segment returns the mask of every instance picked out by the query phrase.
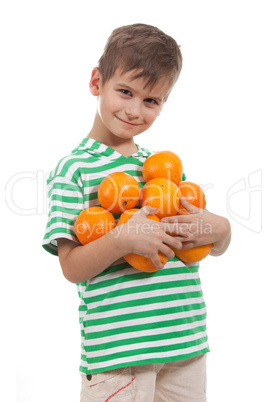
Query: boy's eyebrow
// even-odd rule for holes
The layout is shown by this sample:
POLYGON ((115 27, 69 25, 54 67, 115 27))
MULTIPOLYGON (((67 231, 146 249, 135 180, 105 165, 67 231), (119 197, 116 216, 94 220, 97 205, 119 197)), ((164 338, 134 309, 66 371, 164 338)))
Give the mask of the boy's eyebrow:
POLYGON ((131 91, 133 91, 133 89, 128 85, 124 83, 117 83, 117 86, 127 89, 131 91))
MULTIPOLYGON (((132 92, 135 90, 128 85, 124 83, 117 83, 117 86, 121 87, 128 90, 132 92)), ((163 98, 156 96, 150 96, 146 98, 151 98, 157 101, 158 102, 162 102, 163 100, 163 98)))

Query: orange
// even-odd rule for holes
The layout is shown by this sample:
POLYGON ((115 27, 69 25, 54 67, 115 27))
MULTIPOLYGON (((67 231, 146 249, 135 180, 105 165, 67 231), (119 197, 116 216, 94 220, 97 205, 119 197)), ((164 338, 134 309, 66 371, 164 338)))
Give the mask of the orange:
POLYGON ((195 247, 188 249, 173 249, 175 253, 175 254, 179 259, 185 263, 192 263, 200 261, 206 257, 211 251, 213 247, 213 244, 209 244, 207 245, 203 245, 195 247))
POLYGON ((111 213, 105 209, 101 207, 90 207, 83 210, 79 215, 74 225, 75 232, 78 239, 80 243, 84 245, 99 238, 114 228, 116 224, 115 219, 111 213))
POLYGON ((105 208, 111 212, 117 214, 121 213, 124 211, 135 207, 139 200, 140 194, 140 187, 137 181, 130 175, 126 173, 122 172, 114 172, 105 177, 102 181, 99 186, 98 193, 98 198, 99 202, 103 208, 105 208))
MULTIPOLYGON (((133 253, 130 253, 126 255, 125 254, 124 258, 131 266, 139 270, 146 272, 153 272, 158 271, 158 270, 153 263, 151 259, 144 256, 133 253)), ((117 225, 120 225, 127 222, 133 215, 139 209, 131 209, 122 213, 118 222, 117 225)), ((169 258, 165 256, 165 255, 160 252, 158 253, 161 263, 165 265, 169 258)), ((154 215, 148 215, 147 218, 158 222, 161 220, 154 215)))
POLYGON ((164 217, 176 215, 179 209, 179 200, 181 193, 177 185, 171 181, 165 178, 154 178, 156 179, 149 180, 144 186, 141 191, 140 200, 140 204, 143 208, 143 206, 148 205, 152 207, 157 208, 157 212, 154 214, 160 219, 164 217))
MULTIPOLYGON (((204 209, 206 205, 206 202, 204 193, 201 187, 195 183, 187 181, 183 181, 179 184, 179 188, 181 192, 181 195, 184 196, 187 201, 191 204, 199 208, 200 208, 204 209)), ((181 208, 182 210, 186 210, 182 207, 181 208)))
POLYGON ((157 178, 166 178, 174 182, 178 186, 180 182, 182 177, 183 170, 183 166, 181 160, 178 155, 171 151, 160 151, 148 157, 144 163, 142 173, 145 181, 147 182, 152 179, 157 178))

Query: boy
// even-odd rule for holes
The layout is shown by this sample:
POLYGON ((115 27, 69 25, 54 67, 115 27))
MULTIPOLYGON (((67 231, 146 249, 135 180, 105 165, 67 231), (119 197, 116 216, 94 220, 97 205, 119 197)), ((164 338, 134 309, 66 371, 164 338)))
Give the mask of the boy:
POLYGON ((205 358, 209 350, 206 329, 206 311, 198 273, 198 264, 189 268, 176 258, 171 248, 187 248, 198 245, 213 243, 212 255, 221 255, 227 248, 230 241, 230 225, 226 219, 194 207, 183 200, 182 204, 191 214, 167 218, 167 222, 151 222, 146 216, 156 211, 150 207, 141 208, 128 222, 89 244, 82 246, 76 238, 73 227, 75 220, 82 209, 99 204, 97 197, 98 186, 104 177, 115 171, 123 171, 132 175, 143 185, 142 165, 151 152, 135 144, 134 137, 148 129, 160 113, 181 71, 182 59, 179 47, 174 40, 155 27, 143 24, 136 24, 116 29, 112 32, 98 66, 93 69, 90 84, 90 92, 99 99, 93 126, 89 134, 71 154, 61 160, 48 179, 48 193, 50 200, 49 219, 43 245, 45 249, 58 256, 64 276, 71 282, 76 283, 81 301, 79 309, 82 341, 81 363, 80 370, 82 377, 81 401, 182 401, 206 402, 205 377, 206 373, 205 358), (159 270, 150 275, 129 266, 122 257, 130 252, 150 257, 159 270), (170 258, 163 268, 158 256, 159 250, 170 258), (201 228, 208 224, 211 230, 201 233, 197 224, 201 219, 201 228))

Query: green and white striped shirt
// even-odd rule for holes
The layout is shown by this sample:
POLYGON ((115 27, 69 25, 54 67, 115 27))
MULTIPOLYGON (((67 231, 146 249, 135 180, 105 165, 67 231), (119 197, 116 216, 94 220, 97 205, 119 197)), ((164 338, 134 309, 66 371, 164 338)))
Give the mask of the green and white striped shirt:
MULTIPOLYGON (((167 362, 189 358, 209 351, 206 328, 206 308, 202 292, 197 263, 187 268, 177 257, 168 260, 164 268, 154 273, 147 273, 134 269, 122 258, 95 277, 77 285, 80 301, 79 312, 82 343, 80 373, 91 374, 129 366, 167 362)), ((74 223, 78 215, 84 208, 100 205, 97 198, 98 187, 103 178, 115 171, 125 172, 131 175, 143 186, 142 167, 145 160, 151 153, 147 149, 139 147, 137 152, 129 157, 125 157, 116 151, 93 139, 85 138, 78 147, 60 161, 48 178, 49 216, 45 235, 43 241, 43 248, 57 256, 57 238, 65 238, 78 242, 74 230, 74 223)))

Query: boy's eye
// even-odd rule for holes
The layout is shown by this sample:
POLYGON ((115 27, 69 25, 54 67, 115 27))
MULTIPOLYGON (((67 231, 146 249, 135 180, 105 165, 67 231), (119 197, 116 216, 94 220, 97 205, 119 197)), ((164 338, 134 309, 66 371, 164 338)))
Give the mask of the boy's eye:
POLYGON ((132 95, 130 91, 125 89, 120 89, 119 91, 123 94, 129 96, 131 96, 132 95))
POLYGON ((150 103, 148 104, 153 104, 157 105, 159 103, 157 101, 151 98, 147 98, 146 100, 145 98, 145 102, 150 103))

